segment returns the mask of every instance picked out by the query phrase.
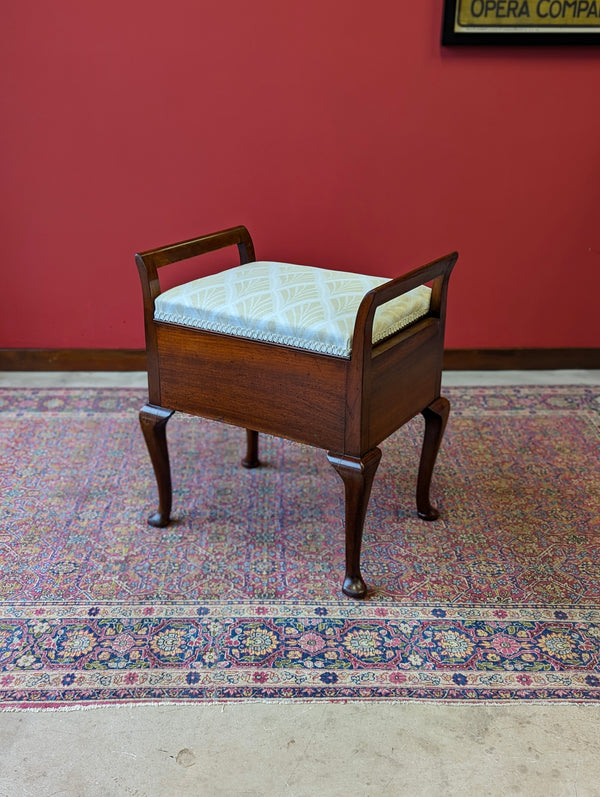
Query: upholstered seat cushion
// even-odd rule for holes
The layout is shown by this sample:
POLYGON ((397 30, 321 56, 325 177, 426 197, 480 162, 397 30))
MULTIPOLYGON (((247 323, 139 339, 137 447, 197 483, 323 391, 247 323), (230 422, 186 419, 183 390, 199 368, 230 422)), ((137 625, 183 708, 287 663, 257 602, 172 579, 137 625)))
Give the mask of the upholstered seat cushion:
MULTIPOLYGON (((366 293, 389 279, 284 263, 258 261, 243 265, 175 287, 162 293, 156 300, 154 318, 161 321, 297 347, 342 357, 349 357, 352 349, 352 335, 359 305, 366 293)), ((373 330, 373 343, 378 342, 425 315, 429 309, 431 290, 424 285, 377 308, 373 330)))

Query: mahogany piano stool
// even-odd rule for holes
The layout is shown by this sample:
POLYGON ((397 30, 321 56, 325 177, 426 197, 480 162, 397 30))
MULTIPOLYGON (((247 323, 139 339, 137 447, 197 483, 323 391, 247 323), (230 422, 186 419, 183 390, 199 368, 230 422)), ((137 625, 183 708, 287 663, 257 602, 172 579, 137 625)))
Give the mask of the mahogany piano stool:
POLYGON ((246 428, 246 453, 242 463, 247 469, 259 466, 258 437, 262 432, 324 449, 345 487, 346 570, 342 590, 349 597, 364 598, 368 591, 360 570, 361 540, 372 484, 382 454, 377 445, 420 412, 425 418, 425 429, 416 487, 417 513, 423 520, 436 520, 439 512, 430 504, 430 481, 451 405, 440 394, 448 281, 458 255, 454 252, 392 280, 285 264, 256 262, 252 240, 244 226, 136 254, 144 301, 149 397, 139 417, 158 485, 158 510, 147 519, 152 526, 165 527, 170 521, 172 490, 166 431, 167 421, 176 410, 246 428), (238 247, 240 266, 163 292, 159 284, 158 268, 229 246, 238 247), (368 289, 353 301, 336 295, 337 286, 345 287, 347 278, 351 295, 361 283, 368 289), (318 319, 321 299, 331 317, 318 319), (346 327, 335 317, 338 307, 346 327), (309 287, 297 283, 309 276, 309 287), (387 320, 377 321, 387 311, 387 320), (236 297, 231 308, 231 291, 236 297))

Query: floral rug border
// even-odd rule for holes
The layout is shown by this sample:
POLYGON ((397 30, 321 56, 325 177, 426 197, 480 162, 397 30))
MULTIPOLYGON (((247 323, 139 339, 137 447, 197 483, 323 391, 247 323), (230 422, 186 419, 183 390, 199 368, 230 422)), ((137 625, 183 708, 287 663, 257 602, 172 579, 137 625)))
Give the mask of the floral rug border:
POLYGON ((0 634, 4 634, 3 657, 4 673, 0 678, 0 708, 42 708, 129 703, 170 703, 260 700, 400 700, 485 701, 538 700, 584 702, 600 700, 600 608, 536 608, 367 606, 346 603, 321 605, 286 602, 263 604, 224 601, 204 604, 135 604, 20 606, 5 607, 0 613, 0 634), (12 650, 11 669, 5 666, 12 650), (12 628, 12 643, 6 638, 12 628))

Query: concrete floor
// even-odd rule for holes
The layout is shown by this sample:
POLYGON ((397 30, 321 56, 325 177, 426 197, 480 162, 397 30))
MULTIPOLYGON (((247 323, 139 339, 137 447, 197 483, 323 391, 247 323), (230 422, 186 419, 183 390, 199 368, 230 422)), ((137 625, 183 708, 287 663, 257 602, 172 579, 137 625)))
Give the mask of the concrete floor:
MULTIPOLYGON (((307 796, 406 797, 525 795, 529 797, 600 797, 600 705, 517 704, 490 705, 376 702, 341 704, 275 704, 269 703, 179 706, 137 706, 80 711, 0 713, 0 797, 120 797, 220 797, 307 796)), ((600 384, 600 372, 555 372, 448 372, 444 384, 600 384)), ((34 374, 2 373, 0 386, 106 385, 145 386, 144 374, 34 374)))
POLYGON ((270 795, 297 797, 401 797, 512 795, 589 797, 600 794, 600 707, 571 705, 449 706, 428 703, 312 704, 257 704, 109 708, 57 713, 20 713, 0 715, 0 794, 15 797, 109 797, 120 795, 139 797, 259 797, 270 795))

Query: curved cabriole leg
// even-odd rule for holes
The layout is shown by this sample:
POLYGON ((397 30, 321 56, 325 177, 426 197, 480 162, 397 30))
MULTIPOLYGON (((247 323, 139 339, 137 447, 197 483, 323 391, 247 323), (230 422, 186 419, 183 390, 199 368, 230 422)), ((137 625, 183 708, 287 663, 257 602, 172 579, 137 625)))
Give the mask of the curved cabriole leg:
POLYGON ((417 510, 420 518, 430 521, 436 520, 439 516, 439 512, 430 504, 430 486, 434 467, 450 411, 450 403, 446 398, 440 397, 422 412, 425 419, 425 430, 417 482, 417 510))
POLYGON ((159 498, 159 506, 157 512, 148 517, 148 524, 157 527, 163 527, 169 524, 172 500, 172 490, 170 468, 166 434, 166 424, 174 411, 147 404, 140 410, 139 417, 141 426, 153 467, 157 483, 159 498))
POLYGON ((367 591, 360 569, 360 558, 363 528, 374 476, 381 458, 381 450, 374 448, 361 458, 329 453, 327 458, 343 480, 345 488, 346 571, 342 591, 348 596, 354 598, 364 598, 367 591))
POLYGON ((245 458, 242 459, 242 464, 244 467, 249 469, 257 467, 261 464, 258 457, 259 436, 258 432, 248 429, 246 430, 247 438, 247 449, 245 458))

